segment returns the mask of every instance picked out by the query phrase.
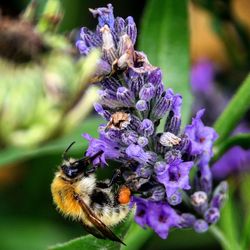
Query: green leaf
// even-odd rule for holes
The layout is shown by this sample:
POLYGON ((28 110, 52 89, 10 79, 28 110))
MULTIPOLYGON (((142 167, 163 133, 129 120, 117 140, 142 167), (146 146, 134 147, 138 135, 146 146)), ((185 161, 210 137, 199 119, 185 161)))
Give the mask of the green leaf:
POLYGON ((249 235, 250 229, 250 215, 249 213, 246 217, 244 224, 241 240, 241 245, 242 249, 248 249, 250 242, 250 233, 249 235))
MULTIPOLYGON (((101 249, 104 250, 116 250, 120 249, 121 245, 120 243, 111 241, 112 240, 106 240, 98 239, 91 235, 87 235, 76 239, 74 239, 66 243, 60 244, 54 245, 56 246, 49 247, 49 250, 84 250, 82 249, 97 250, 101 249)), ((129 228, 131 224, 131 220, 133 216, 132 212, 128 218, 127 218, 125 222, 116 227, 115 231, 114 229, 113 231, 119 238, 123 239, 129 228)))
POLYGON ((123 246, 122 245, 121 250, 134 250, 141 249, 141 248, 147 239, 148 240, 153 234, 153 232, 150 228, 144 229, 134 222, 132 222, 131 226, 124 240, 124 241, 127 246, 123 246))
POLYGON ((250 233, 249 235, 250 229, 250 196, 248 195, 250 188, 250 174, 242 173, 240 176, 240 181, 241 185, 239 186, 240 188, 240 198, 242 202, 242 206, 244 209, 244 223, 242 227, 242 231, 240 235, 241 245, 242 249, 248 249, 250 245, 250 233))
POLYGON ((42 250, 46 249, 46 246, 50 245, 69 237, 63 229, 65 229, 62 226, 54 224, 48 219, 43 218, 15 217, 11 216, 1 215, 0 233, 1 237, 0 245, 0 249, 9 250, 16 250, 14 249, 23 250, 42 250))
POLYGON ((234 96, 229 103, 224 111, 217 120, 214 125, 215 130, 216 130, 219 135, 218 139, 215 143, 215 145, 218 145, 222 143, 231 133, 243 117, 247 110, 249 109, 250 105, 250 75, 248 75, 246 79, 240 87, 234 96))
POLYGON ((6 165, 17 161, 22 160, 33 157, 44 155, 49 155, 53 154, 62 153, 69 144, 73 141, 80 142, 79 144, 77 143, 72 149, 73 153, 83 152, 84 148, 86 147, 88 142, 81 137, 82 134, 86 132, 91 134, 93 136, 97 136, 97 130, 98 126, 102 121, 98 118, 91 118, 84 121, 84 123, 79 126, 73 131, 65 136, 50 142, 42 146, 34 148, 8 148, 4 150, 0 151, 0 168, 6 166, 6 165))
POLYGON ((229 243, 226 238, 224 234, 217 226, 213 225, 214 226, 211 226, 209 230, 211 233, 220 243, 224 250, 232 250, 229 243))
POLYGON ((234 211, 241 211, 235 207, 237 207, 237 205, 235 202, 233 194, 234 194, 233 190, 230 190, 229 193, 228 198, 225 204, 225 205, 221 211, 221 217, 219 223, 219 227, 221 231, 221 237, 222 235, 224 236, 220 239, 217 234, 217 238, 221 244, 224 250, 239 250, 241 249, 239 245, 239 227, 238 223, 241 216, 234 211))
POLYGON ((250 147, 250 135, 249 133, 247 134, 239 134, 228 139, 222 142, 221 144, 214 148, 214 153, 213 162, 217 161, 223 154, 231 148, 235 146, 240 146, 245 149, 249 149, 250 147))
POLYGON ((144 51, 148 56, 149 61, 155 66, 160 67, 163 72, 163 78, 166 87, 171 88, 176 92, 181 94, 183 96, 182 119, 183 125, 187 124, 190 116, 192 103, 192 96, 190 92, 189 75, 189 39, 188 16, 188 1, 186 0, 179 1, 171 0, 148 0, 141 25, 141 31, 139 37, 139 49, 144 51))

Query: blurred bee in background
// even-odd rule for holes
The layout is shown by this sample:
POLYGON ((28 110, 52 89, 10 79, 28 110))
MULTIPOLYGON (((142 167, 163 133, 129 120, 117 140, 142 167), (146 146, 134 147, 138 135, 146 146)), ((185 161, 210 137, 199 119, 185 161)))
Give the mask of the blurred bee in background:
POLYGON ((65 151, 63 155, 63 162, 56 174, 51 186, 51 190, 54 202, 61 213, 74 219, 81 221, 87 231, 98 238, 107 239, 105 238, 125 244, 110 230, 109 226, 113 226, 125 219, 129 212, 130 190, 125 186, 119 186, 118 190, 114 191, 114 186, 121 174, 119 170, 115 172, 111 179, 112 180, 99 182, 95 176, 95 169, 92 165, 93 160, 100 156, 103 152, 103 150, 90 157, 86 156, 78 160, 66 158, 66 153, 74 143, 74 141, 65 151))

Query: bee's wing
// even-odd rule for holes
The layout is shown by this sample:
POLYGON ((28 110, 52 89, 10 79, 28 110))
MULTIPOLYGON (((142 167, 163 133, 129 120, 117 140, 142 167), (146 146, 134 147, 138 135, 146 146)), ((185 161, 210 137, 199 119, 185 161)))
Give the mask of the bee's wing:
POLYGON ((88 218, 90 222, 94 225, 94 228, 89 227, 85 225, 86 230, 98 238, 103 238, 103 239, 107 238, 111 240, 119 242, 125 245, 120 238, 119 238, 97 217, 85 203, 81 197, 77 194, 75 194, 75 197, 79 203, 82 209, 88 218))
POLYGON ((82 226, 83 225, 85 230, 90 234, 91 234, 97 238, 101 239, 105 239, 107 237, 102 234, 104 233, 102 233, 97 229, 94 227, 89 226, 84 223, 84 220, 83 222, 82 226))

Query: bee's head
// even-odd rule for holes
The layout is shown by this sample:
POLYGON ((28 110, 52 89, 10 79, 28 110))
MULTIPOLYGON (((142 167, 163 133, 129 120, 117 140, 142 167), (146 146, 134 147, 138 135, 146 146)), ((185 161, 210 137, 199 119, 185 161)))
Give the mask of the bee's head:
POLYGON ((64 161, 62 165, 61 164, 61 169, 64 175, 69 178, 72 179, 73 179, 83 174, 83 175, 87 175, 94 172, 95 170, 92 166, 92 170, 87 167, 90 166, 92 161, 103 153, 103 151, 100 151, 90 157, 86 156, 79 160, 69 159, 66 157, 66 153, 75 142, 72 142, 65 151, 64 150, 63 157, 64 161))
POLYGON ((84 166, 81 165, 83 164, 80 164, 79 160, 74 160, 70 159, 70 160, 63 161, 65 162, 61 165, 61 169, 65 176, 71 179, 73 179, 80 175, 84 173, 84 166))

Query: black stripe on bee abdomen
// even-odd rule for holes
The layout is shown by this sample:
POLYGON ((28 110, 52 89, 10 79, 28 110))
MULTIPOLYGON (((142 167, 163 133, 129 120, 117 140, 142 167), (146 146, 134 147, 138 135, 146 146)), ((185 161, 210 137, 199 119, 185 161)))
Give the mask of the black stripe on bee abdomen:
POLYGON ((99 190, 95 190, 90 197, 91 202, 90 207, 96 206, 94 205, 97 204, 101 206, 109 205, 110 207, 112 204, 112 202, 110 198, 106 193, 99 190))

